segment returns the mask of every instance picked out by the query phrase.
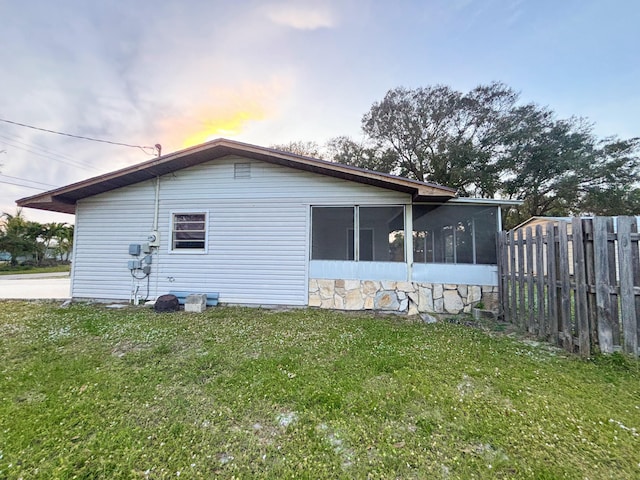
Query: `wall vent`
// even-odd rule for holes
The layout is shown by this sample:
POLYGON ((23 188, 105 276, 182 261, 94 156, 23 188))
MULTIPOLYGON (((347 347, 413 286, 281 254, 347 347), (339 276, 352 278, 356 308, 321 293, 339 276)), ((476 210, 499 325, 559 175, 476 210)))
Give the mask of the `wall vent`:
POLYGON ((234 179, 251 179, 251 163, 247 162, 245 163, 234 163, 234 179))

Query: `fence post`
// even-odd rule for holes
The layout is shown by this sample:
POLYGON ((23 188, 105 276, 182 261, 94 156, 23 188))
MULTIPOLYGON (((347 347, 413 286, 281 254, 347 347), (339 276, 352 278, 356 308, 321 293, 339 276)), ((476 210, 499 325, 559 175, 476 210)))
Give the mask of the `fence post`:
POLYGON ((587 305, 587 284, 585 260, 585 246, 582 226, 582 222, 580 218, 572 218, 572 235, 574 262, 574 279, 576 287, 575 303, 576 307, 576 326, 578 338, 578 345, 581 356, 586 357, 590 357, 589 321, 587 305))
POLYGON ((587 294, 587 298, 590 346, 594 347, 598 344, 597 323, 596 285, 595 268, 594 245, 594 232, 592 219, 583 219, 583 235, 585 246, 585 262, 587 282, 589 286, 589 290, 587 294))
POLYGON ((614 217, 607 217, 608 245, 609 273, 610 296, 611 298, 610 303, 612 312, 611 316, 613 332, 613 342, 614 348, 621 346, 621 331, 619 309, 619 295, 617 271, 617 255, 614 217))
POLYGON ((547 277, 548 285, 547 290, 548 298, 549 320, 548 328, 551 341, 556 345, 558 342, 558 313, 557 290, 557 270, 556 259, 557 261, 555 234, 555 226, 551 223, 547 223, 547 262, 548 260, 547 277))
POLYGON ((594 247, 596 290, 597 318, 598 342, 602 353, 613 353, 613 326, 612 311, 609 280, 609 255, 608 240, 609 226, 609 219, 604 217, 594 217, 594 247))
POLYGON ((632 257, 634 277, 634 289, 636 316, 635 320, 636 328, 636 335, 638 339, 638 346, 635 355, 640 357, 640 295, 637 293, 640 286, 640 262, 639 239, 637 232, 638 228, 636 219, 634 217, 634 221, 632 224, 632 257))
POLYGON ((625 216, 618 218, 617 225, 617 235, 619 262, 619 276, 623 341, 622 343, 624 352, 635 355, 638 348, 638 342, 636 322, 636 310, 634 288, 634 280, 633 261, 631 236, 633 224, 635 227, 635 218, 625 216))
POLYGON ((526 231, 525 247, 526 255, 526 269, 527 291, 527 308, 528 312, 527 329, 530 334, 535 332, 534 324, 535 326, 535 304, 534 283, 533 252, 534 239, 532 233, 532 228, 527 226, 526 231))
POLYGON ((519 302, 518 321, 519 328, 525 329, 528 317, 526 314, 525 299, 525 277, 524 279, 525 272, 524 243, 523 239, 524 233, 522 229, 517 230, 517 246, 518 268, 518 298, 519 302))
POLYGON ((511 231, 509 235, 510 273, 510 282, 511 306, 510 311, 511 323, 516 324, 518 315, 517 303, 516 272, 516 259, 515 236, 514 231, 511 231))
POLYGON ((542 226, 537 224, 535 237, 536 243, 536 279, 538 314, 538 334, 541 338, 545 336, 545 302, 544 279, 545 275, 544 250, 544 242, 542 226))
POLYGON ((569 263, 568 240, 567 223, 563 221, 558 222, 559 238, 559 243, 558 247, 559 259, 560 293, 560 321, 561 341, 565 349, 573 353, 573 340, 571 328, 571 298, 570 275, 569 263))
POLYGON ((500 308, 503 319, 506 323, 510 321, 509 308, 508 277, 508 237, 506 231, 500 231, 497 236, 497 244, 499 271, 498 279, 499 285, 500 308))

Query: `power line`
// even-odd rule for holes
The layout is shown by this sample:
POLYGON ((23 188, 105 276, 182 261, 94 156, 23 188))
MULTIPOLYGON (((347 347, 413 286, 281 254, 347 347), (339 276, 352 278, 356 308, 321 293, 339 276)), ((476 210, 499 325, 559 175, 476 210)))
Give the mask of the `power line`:
POLYGON ((66 133, 38 127, 13 121, 0 118, 0 122, 3 122, 23 127, 45 132, 69 137, 91 141, 133 148, 137 148, 148 154, 145 149, 153 150, 154 154, 156 153, 158 147, 142 146, 110 141, 106 140, 83 136, 66 133))
POLYGON ((54 157, 64 158, 72 161, 76 161, 73 157, 59 152, 54 151, 48 147, 44 147, 33 142, 29 143, 22 141, 22 137, 18 135, 12 134, 6 132, 2 132, 7 134, 7 136, 0 134, 0 137, 13 142, 16 142, 27 147, 33 148, 41 151, 45 154, 54 157))
MULTIPOLYGON (((95 167, 59 158, 52 157, 51 155, 45 154, 35 151, 29 149, 9 142, 10 141, 0 139, 0 143, 16 148, 41 157, 47 159, 61 162, 70 165, 70 166, 82 168, 86 170, 92 170, 96 171, 100 170, 95 167)), ((1 134, 0 138, 2 138, 1 134)))
POLYGON ((37 181, 35 181, 19 177, 12 176, 4 174, 0 174, 0 176, 1 176, 17 180, 25 181, 50 187, 58 188, 58 186, 56 185, 46 183, 37 181))
POLYGON ((46 189, 27 185, 0 180, 0 183, 5 184, 17 186, 27 188, 33 189, 41 191, 45 191, 46 189))

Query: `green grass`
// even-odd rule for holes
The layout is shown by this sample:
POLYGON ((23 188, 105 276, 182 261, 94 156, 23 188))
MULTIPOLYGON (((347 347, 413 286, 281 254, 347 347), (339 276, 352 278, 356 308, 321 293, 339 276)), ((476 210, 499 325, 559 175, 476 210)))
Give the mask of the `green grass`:
POLYGON ((107 309, 101 306, 77 305, 62 309, 52 303, 0 302, 0 478, 150 478, 461 478, 599 479, 640 477, 640 366, 620 355, 583 361, 546 346, 447 321, 429 326, 402 318, 308 310, 283 312, 238 308, 214 308, 202 314, 157 314, 145 308, 107 309))
POLYGON ((0 275, 27 274, 41 273, 62 272, 70 272, 70 264, 52 266, 44 267, 24 266, 20 266, 12 267, 7 264, 4 265, 0 264, 0 275))

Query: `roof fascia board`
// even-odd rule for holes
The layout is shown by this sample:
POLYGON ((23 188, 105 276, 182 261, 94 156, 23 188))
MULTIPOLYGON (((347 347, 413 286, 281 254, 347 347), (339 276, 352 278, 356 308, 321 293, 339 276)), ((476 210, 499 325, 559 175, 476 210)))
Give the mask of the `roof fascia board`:
POLYGON ((434 200, 441 198, 448 199, 455 197, 456 191, 450 188, 335 163, 228 140, 218 139, 207 143, 176 152, 82 181, 36 195, 17 200, 17 205, 39 208, 45 204, 54 206, 58 203, 74 205, 77 200, 147 180, 206 162, 231 155, 242 156, 334 177, 412 194, 414 198, 428 197, 434 200))

